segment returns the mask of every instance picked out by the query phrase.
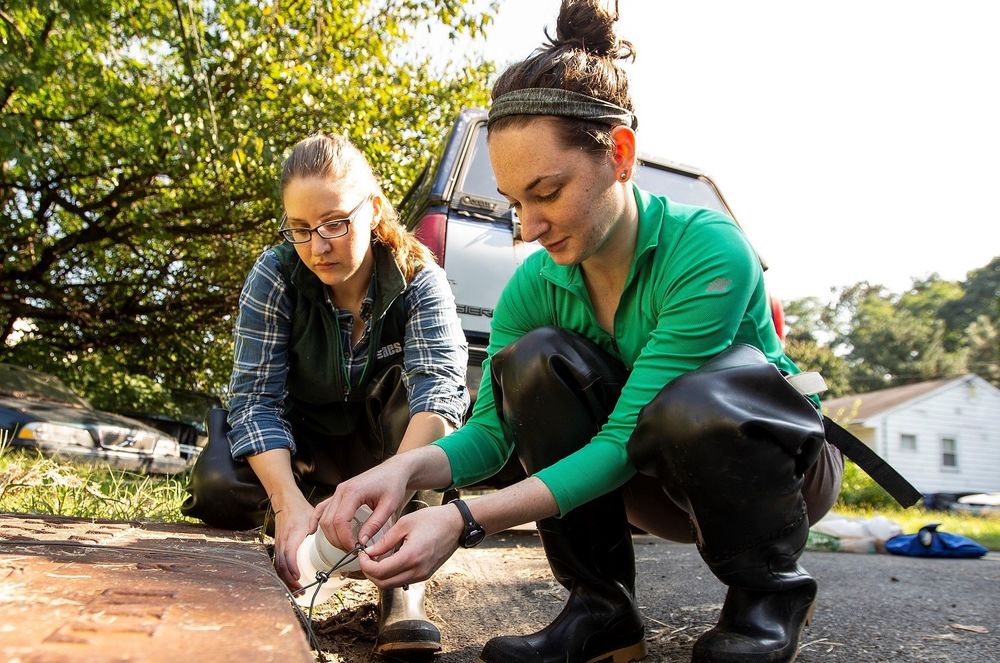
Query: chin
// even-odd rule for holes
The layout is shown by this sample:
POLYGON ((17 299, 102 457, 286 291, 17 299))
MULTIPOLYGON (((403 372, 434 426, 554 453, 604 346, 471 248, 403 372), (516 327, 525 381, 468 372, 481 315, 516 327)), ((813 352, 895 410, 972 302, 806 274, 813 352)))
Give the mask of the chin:
POLYGON ((340 284, 345 280, 341 274, 337 272, 333 272, 326 270, 318 271, 310 270, 323 284, 330 286, 335 286, 340 284))
POLYGON ((574 254, 574 253, 563 248, 564 249, 555 252, 545 249, 546 252, 555 263, 561 266, 569 266, 581 262, 580 257, 574 254))

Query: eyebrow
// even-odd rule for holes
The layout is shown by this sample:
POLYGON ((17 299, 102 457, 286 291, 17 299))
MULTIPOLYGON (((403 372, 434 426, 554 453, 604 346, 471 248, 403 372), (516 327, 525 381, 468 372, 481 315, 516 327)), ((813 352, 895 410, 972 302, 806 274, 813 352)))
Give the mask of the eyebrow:
MULTIPOLYGON (((556 177, 560 175, 560 173, 553 173, 540 176, 531 181, 531 183, 524 189, 527 191, 531 191, 537 186, 544 180, 551 178, 556 177)), ((497 186, 497 190, 501 195, 508 196, 508 194, 504 192, 497 186)))
MULTIPOLYGON (((318 217, 323 223, 322 219, 337 220, 342 220, 347 219, 349 213, 339 212, 341 211, 332 210, 324 213, 318 217), (333 217, 335 218, 328 218, 333 217)), ((308 221, 295 217, 290 216, 286 214, 286 222, 293 222, 308 225, 308 221)))

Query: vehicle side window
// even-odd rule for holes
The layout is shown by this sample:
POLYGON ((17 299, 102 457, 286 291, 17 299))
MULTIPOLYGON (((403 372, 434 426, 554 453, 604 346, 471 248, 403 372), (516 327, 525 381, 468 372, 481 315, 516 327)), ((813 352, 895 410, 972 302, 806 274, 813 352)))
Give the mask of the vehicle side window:
POLYGON ((502 200, 502 197, 498 194, 496 181, 489 158, 487 143, 487 132, 485 124, 481 124, 476 131, 476 135, 471 150, 471 158, 466 159, 467 166, 458 187, 462 193, 495 200, 502 200))

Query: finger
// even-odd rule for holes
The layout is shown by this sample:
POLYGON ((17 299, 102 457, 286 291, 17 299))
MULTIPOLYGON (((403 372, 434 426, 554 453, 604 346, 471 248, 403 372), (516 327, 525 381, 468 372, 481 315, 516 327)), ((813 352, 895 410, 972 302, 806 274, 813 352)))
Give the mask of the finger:
POLYGON ((392 554, 405 540, 409 532, 406 523, 397 522, 396 524, 389 528, 379 540, 366 547, 364 551, 368 556, 374 559, 378 559, 384 556, 392 554))
POLYGON ((276 547, 274 553, 274 563, 275 569, 279 577, 287 586, 291 587, 291 583, 295 579, 288 579, 287 570, 285 566, 285 560, 284 553, 282 548, 276 547))
POLYGON ((314 508, 309 521, 309 533, 315 532, 322 522, 324 518, 329 518, 330 515, 336 512, 342 499, 340 491, 336 491, 334 495, 318 503, 314 508))
POLYGON ((377 561, 361 557, 361 568, 367 577, 379 587, 384 589, 422 581, 430 576, 419 565, 409 564, 397 564, 398 556, 394 555, 382 561, 377 561))
POLYGON ((355 495, 344 495, 335 510, 329 508, 320 525, 329 538, 332 534, 331 542, 345 550, 353 548, 356 543, 352 529, 352 520, 361 502, 355 495))
POLYGON ((394 515, 396 511, 396 506, 391 499, 383 495, 374 507, 372 515, 368 519, 359 529, 358 541, 363 544, 367 544, 374 535, 379 532, 394 515))
POLYGON ((288 576, 294 585, 299 586, 298 579, 300 575, 300 570, 297 562, 298 550, 301 544, 301 539, 293 544, 285 547, 285 565, 288 576))

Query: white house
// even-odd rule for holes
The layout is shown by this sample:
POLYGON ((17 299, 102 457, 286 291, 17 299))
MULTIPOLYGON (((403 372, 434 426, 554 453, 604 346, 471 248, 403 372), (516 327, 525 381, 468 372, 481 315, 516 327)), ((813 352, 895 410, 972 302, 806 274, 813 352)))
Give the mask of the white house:
POLYGON ((824 411, 873 449, 924 494, 941 493, 1000 492, 1000 390, 982 378, 972 374, 961 377, 935 380, 823 401, 824 411))

